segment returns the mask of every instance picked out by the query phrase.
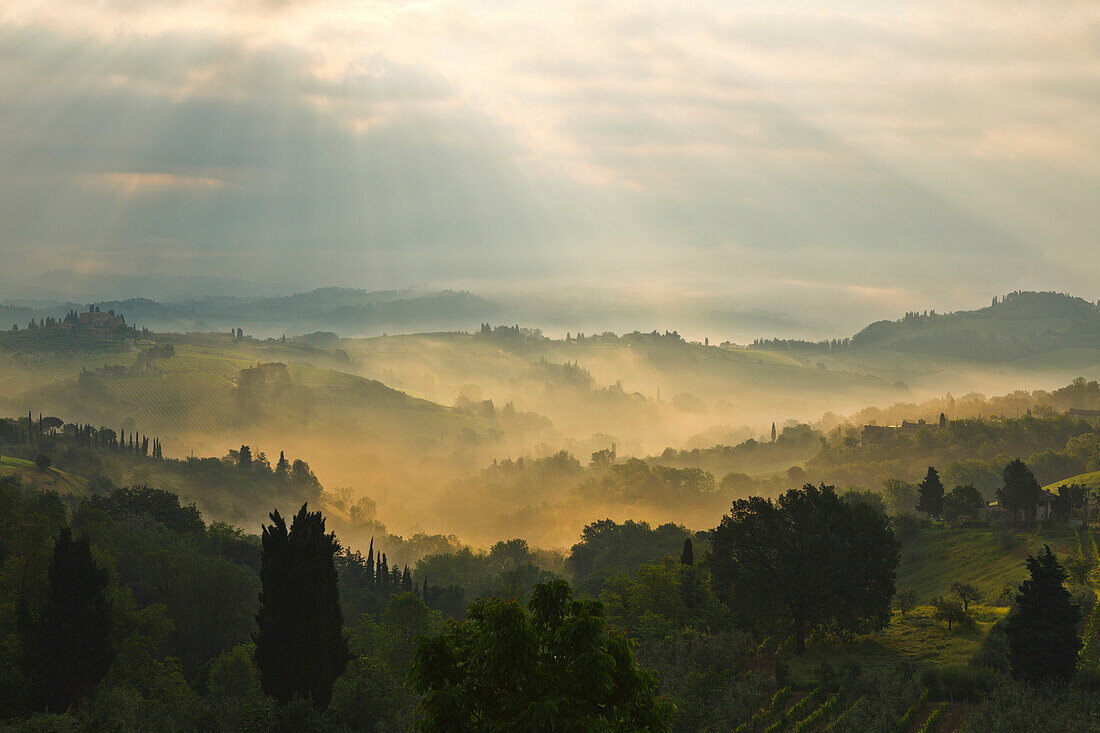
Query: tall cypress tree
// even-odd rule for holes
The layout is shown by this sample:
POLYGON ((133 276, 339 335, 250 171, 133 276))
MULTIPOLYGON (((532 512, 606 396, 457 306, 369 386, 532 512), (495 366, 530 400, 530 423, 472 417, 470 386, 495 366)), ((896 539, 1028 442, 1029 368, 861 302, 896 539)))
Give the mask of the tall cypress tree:
POLYGON ((374 585, 376 579, 374 561, 373 538, 372 536, 370 543, 366 566, 370 576, 370 581, 371 585, 374 585))
POLYGON ((311 700, 316 709, 326 709, 331 699, 333 683, 346 667, 349 657, 347 640, 344 634, 334 556, 340 548, 334 534, 325 532, 325 522, 320 512, 311 513, 304 503, 288 527, 277 511, 270 515, 273 524, 262 528, 261 607, 257 615, 256 660, 264 692, 284 705, 296 697, 311 700))
POLYGON ((926 476, 919 485, 919 500, 916 509, 926 513, 931 517, 938 517, 942 513, 944 497, 944 488, 935 468, 929 467, 926 476))
POLYGON ((1047 545, 1038 557, 1029 556, 1026 562, 1031 578, 1023 582, 1016 598, 1016 608, 1006 621, 1005 632, 1008 640, 1010 668, 1013 676, 1033 684, 1049 681, 1065 682, 1071 679, 1075 672, 1081 641, 1075 632, 1080 619, 1080 608, 1072 602, 1070 593, 1064 586, 1067 575, 1047 545))
POLYGON ((88 539, 74 540, 71 529, 66 527, 58 535, 48 573, 49 587, 46 603, 32 632, 33 637, 28 647, 33 696, 39 709, 63 712, 82 699, 89 697, 106 674, 115 654, 110 640, 112 603, 107 599, 108 572, 97 565, 91 554, 88 539))
POLYGON ((690 538, 686 538, 684 542, 680 562, 684 565, 690 566, 694 565, 694 557, 693 546, 690 538))

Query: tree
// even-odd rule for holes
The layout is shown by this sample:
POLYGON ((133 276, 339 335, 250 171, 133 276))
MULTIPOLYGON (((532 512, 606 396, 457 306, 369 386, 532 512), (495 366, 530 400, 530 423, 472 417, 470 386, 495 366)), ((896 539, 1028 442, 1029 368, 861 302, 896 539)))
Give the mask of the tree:
POLYGON ((958 485, 944 499, 943 511, 946 518, 951 519, 961 516, 976 517, 985 503, 980 492, 972 484, 958 485))
POLYGON ((1019 513, 1023 512, 1025 520, 1030 521, 1034 518, 1042 489, 1031 471, 1022 460, 1017 458, 1006 465, 1002 473, 1002 486, 997 492, 998 500, 1008 513, 1011 521, 1016 521, 1019 513))
POLYGON ((773 625, 778 619, 790 623, 797 654, 804 652, 806 636, 814 630, 859 631, 882 628, 889 620, 900 548, 887 519, 867 504, 842 502, 832 487, 807 485, 801 489, 790 490, 775 500, 754 497, 735 501, 731 511, 714 532, 708 562, 716 591, 747 621, 773 625))
POLYGON ((344 634, 334 557, 340 548, 334 534, 325 532, 325 521, 320 512, 311 513, 304 503, 288 528, 277 510, 271 514, 272 525, 262 527, 261 607, 256 618, 258 630, 253 637, 256 644, 256 662, 264 692, 286 706, 295 697, 311 700, 316 709, 325 709, 330 702, 334 681, 345 669, 349 658, 347 640, 344 634))
POLYGON ((89 697, 106 674, 115 654, 111 641, 112 605, 107 596, 108 573, 94 561, 87 538, 73 540, 72 529, 65 527, 58 534, 48 573, 49 585, 47 600, 36 625, 29 662, 31 667, 35 697, 40 708, 51 711, 63 712, 82 699, 89 697))
POLYGON ((1005 623, 1005 631, 1008 639, 1010 668, 1013 677, 1035 684, 1047 681, 1065 682, 1072 678, 1075 672, 1081 641, 1077 635, 1076 628, 1081 616, 1080 608, 1072 603, 1070 594, 1064 585, 1066 574, 1047 545, 1038 557, 1029 556, 1026 563, 1031 577, 1024 581, 1016 598, 1016 607, 1005 623))
POLYGON ((973 623, 973 619, 960 603, 952 599, 938 596, 932 599, 931 604, 933 608, 933 618, 938 621, 946 622, 949 632, 952 628, 955 623, 962 625, 967 626, 973 623))
POLYGON ((957 596, 963 605, 963 610, 968 611, 969 602, 978 602, 982 600, 983 594, 973 585, 956 581, 951 586, 950 591, 957 596))
POLYGON ((288 475, 290 465, 285 456, 284 452, 280 450, 280 455, 275 468, 275 475, 281 479, 285 479, 288 475))
POLYGON ((916 485, 899 479, 886 479, 883 483, 888 512, 893 516, 898 516, 908 514, 914 510, 919 499, 919 491, 916 485))
POLYGON ((693 546, 690 538, 685 538, 680 560, 681 564, 689 566, 694 565, 694 555, 693 546))
POLYGON ((945 413, 941 412, 939 419, 939 425, 940 429, 946 428, 947 424, 947 418, 945 413))
POLYGON ((777 439, 777 431, 775 423, 773 421, 771 428, 771 442, 775 442, 777 439))
POLYGON ((900 613, 904 616, 916 606, 917 598, 917 593, 915 589, 911 588, 899 589, 895 596, 894 603, 900 613))
POLYGON ((1064 520, 1069 520, 1078 509, 1085 509, 1087 488, 1080 484, 1059 485, 1057 497, 1052 508, 1052 512, 1064 520))
POLYGON ((935 468, 929 467, 926 476, 918 485, 919 495, 918 503, 915 508, 919 511, 925 512, 930 517, 938 517, 942 514, 944 499, 944 488, 935 468))
POLYGON ((595 730, 607 731, 668 730, 668 711, 655 694, 655 678, 637 666, 627 639, 608 632, 600 602, 573 600, 570 585, 562 579, 536 585, 526 610, 513 599, 480 599, 469 606, 464 623, 454 624, 442 635, 422 639, 415 650, 408 678, 411 686, 422 696, 422 730, 525 730, 530 731, 595 730))
POLYGON ((242 445, 238 454, 238 466, 242 469, 247 470, 252 468, 252 456, 250 446, 246 445, 242 445))
POLYGON ((40 470, 47 470, 52 464, 52 459, 48 454, 40 453, 34 459, 35 466, 40 470))

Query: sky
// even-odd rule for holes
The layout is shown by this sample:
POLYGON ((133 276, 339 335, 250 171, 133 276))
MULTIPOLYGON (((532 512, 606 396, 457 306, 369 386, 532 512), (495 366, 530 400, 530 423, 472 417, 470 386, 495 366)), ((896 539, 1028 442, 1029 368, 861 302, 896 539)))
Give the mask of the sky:
POLYGON ((5 0, 0 6, 0 290, 16 295, 52 269, 94 275, 223 277, 300 289, 326 285, 383 289, 458 287, 491 295, 496 292, 750 312, 786 313, 827 327, 929 308, 941 310, 987 305, 993 295, 1020 289, 1063 290, 1095 300, 1100 293, 1100 2, 984 2, 659 2, 272 0, 5 0))

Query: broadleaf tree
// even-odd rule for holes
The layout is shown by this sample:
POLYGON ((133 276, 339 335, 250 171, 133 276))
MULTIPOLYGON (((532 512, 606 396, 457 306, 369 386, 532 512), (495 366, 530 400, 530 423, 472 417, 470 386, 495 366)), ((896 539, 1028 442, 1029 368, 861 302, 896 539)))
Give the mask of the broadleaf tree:
POLYGON ((669 709, 655 694, 655 678, 637 666, 628 639, 607 630, 602 603, 588 600, 574 600, 568 582, 556 580, 535 586, 526 609, 513 599, 488 598, 470 604, 465 621, 451 624, 446 634, 422 639, 414 654, 408 682, 422 696, 420 728, 427 731, 488 731, 511 730, 538 731, 667 731, 669 709))
POLYGON ((796 653, 803 653, 807 636, 815 631, 857 632, 880 628, 889 621, 900 549, 888 519, 866 504, 843 502, 832 487, 808 485, 788 491, 775 500, 758 497, 737 500, 714 532, 708 562, 716 591, 746 623, 773 626, 780 622, 789 627, 796 653))

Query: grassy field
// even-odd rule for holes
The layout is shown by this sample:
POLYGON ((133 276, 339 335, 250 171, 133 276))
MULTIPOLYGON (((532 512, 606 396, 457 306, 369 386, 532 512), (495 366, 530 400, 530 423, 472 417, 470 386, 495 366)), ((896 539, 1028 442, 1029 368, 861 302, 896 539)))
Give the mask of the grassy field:
POLYGON ((25 486, 32 487, 40 491, 53 491, 63 494, 83 494, 86 490, 86 480, 55 468, 50 468, 43 470, 38 469, 32 461, 5 456, 0 458, 0 476, 15 475, 19 477, 25 486))
POLYGON ((957 581, 974 585, 989 598, 995 598, 1006 586, 1017 587, 1026 575, 1025 561, 1027 556, 1041 550, 1044 544, 1049 544, 1056 554, 1062 555, 1072 550, 1076 542, 1072 530, 1057 528, 1014 531, 1014 547, 1005 547, 1006 537, 992 528, 966 529, 931 527, 902 539, 902 555, 898 570, 897 584, 899 588, 913 588, 917 593, 919 603, 927 603, 932 597, 947 594, 952 583, 957 581))
POLYGON ((807 684, 825 661, 836 671, 853 663, 865 670, 889 670, 906 661, 921 665, 931 665, 964 663, 977 652, 989 629, 1006 614, 1007 608, 971 605, 971 610, 975 623, 970 627, 955 626, 949 631, 944 623, 933 620, 933 609, 928 606, 920 606, 903 615, 896 611, 886 628, 880 632, 859 636, 849 643, 822 644, 810 646, 804 656, 790 660, 790 669, 794 683, 807 684))
POLYGON ((1059 486, 1072 484, 1079 484, 1090 490, 1100 488, 1100 471, 1097 471, 1078 475, 1056 482, 1043 488, 1056 494, 1059 486))
POLYGON ((1007 546, 993 529, 960 529, 931 526, 903 539, 897 583, 898 588, 914 588, 918 595, 918 607, 904 615, 895 612, 888 626, 882 631, 857 637, 852 643, 820 643, 809 647, 806 654, 789 663, 795 680, 809 682, 824 660, 837 669, 853 662, 865 669, 886 669, 906 660, 920 665, 965 663, 978 649, 989 629, 1006 614, 1008 608, 992 605, 1005 587, 1017 588, 1026 576, 1025 558, 1048 543, 1058 555, 1068 554, 1077 544, 1072 529, 1022 530, 1015 532, 1012 546, 1007 546), (949 595, 951 584, 957 581, 974 585, 985 595, 982 603, 969 606, 975 622, 972 627, 956 627, 949 631, 944 624, 934 620, 929 602, 934 596, 949 595))

